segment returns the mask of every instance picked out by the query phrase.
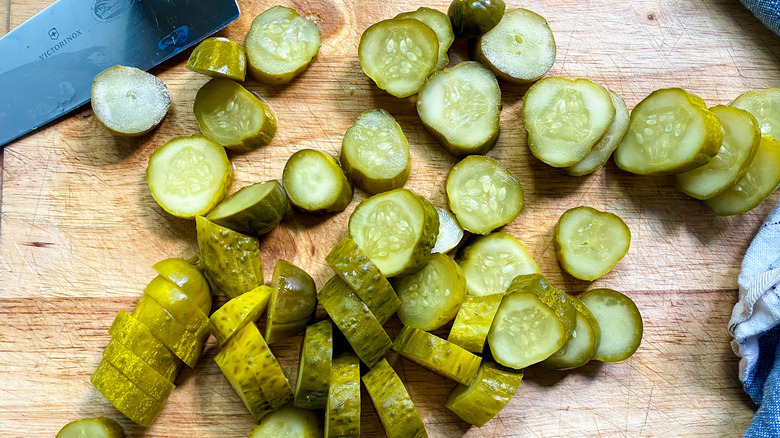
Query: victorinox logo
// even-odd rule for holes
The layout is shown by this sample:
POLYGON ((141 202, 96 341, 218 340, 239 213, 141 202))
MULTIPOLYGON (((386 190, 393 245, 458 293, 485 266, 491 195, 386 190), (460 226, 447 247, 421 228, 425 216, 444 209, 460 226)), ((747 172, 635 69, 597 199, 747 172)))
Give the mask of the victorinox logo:
MULTIPOLYGON (((43 60, 55 54, 64 47, 71 42, 82 35, 82 30, 75 30, 75 31, 64 37, 57 43, 44 52, 39 55, 39 59, 43 60)), ((60 40, 60 34, 56 28, 53 28, 48 31, 48 35, 51 40, 60 40)))

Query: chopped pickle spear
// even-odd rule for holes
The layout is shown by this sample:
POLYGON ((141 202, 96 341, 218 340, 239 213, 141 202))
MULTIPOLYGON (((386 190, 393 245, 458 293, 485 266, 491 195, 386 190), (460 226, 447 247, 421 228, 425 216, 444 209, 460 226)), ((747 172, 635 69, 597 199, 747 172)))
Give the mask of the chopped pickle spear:
POLYGON ((707 163, 719 152, 723 137, 722 126, 716 115, 707 109, 705 102, 699 97, 678 88, 656 90, 638 104, 631 113, 628 131, 615 151, 614 160, 617 166, 629 172, 646 175, 673 174, 690 171, 707 163))
POLYGON ((351 287, 353 291, 366 305, 379 322, 383 325, 396 311, 401 303, 390 283, 371 259, 350 238, 346 237, 327 255, 326 260, 337 275, 351 287))
POLYGON ((328 153, 312 149, 304 149, 296 152, 288 159, 283 171, 283 182, 290 202, 296 209, 305 213, 318 214, 342 212, 353 199, 353 189, 343 170, 336 159, 328 153))
POLYGON ((95 418, 86 418, 73 421, 64 426, 58 433, 55 438, 125 438, 124 432, 120 425, 113 420, 106 417, 97 417, 95 418))
POLYGON ((234 81, 227 79, 213 79, 199 89, 194 102, 193 111, 203 134, 212 140, 227 148, 237 152, 248 152, 270 143, 276 134, 277 128, 277 119, 267 102, 247 90, 241 85, 234 81))
POLYGON ((246 77, 247 65, 245 51, 242 45, 229 39, 222 37, 212 37, 203 41, 194 49, 189 58, 186 65, 187 68, 198 73, 217 78, 223 78, 243 82, 246 77))
POLYGON ((418 97, 417 104, 417 112, 427 131, 431 133, 448 152, 457 158, 472 154, 484 154, 494 146, 499 136, 499 123, 501 104, 501 91, 494 75, 488 70, 477 62, 469 61, 460 63, 453 68, 435 73, 428 80, 418 97))
POLYGON ((360 363, 358 357, 351 353, 343 353, 334 358, 330 374, 331 378, 325 413, 325 438, 359 438, 360 434, 361 401, 360 390, 360 363))
POLYGON ((506 6, 504 0, 455 0, 449 6, 448 13, 455 36, 459 37, 470 38, 479 36, 489 31, 499 24, 506 10, 506 6))
POLYGON ((438 59, 434 71, 440 70, 446 67, 449 63, 448 50, 454 41, 455 38, 450 20, 448 16, 440 11, 426 7, 419 7, 416 11, 406 12, 397 15, 395 18, 400 19, 415 19, 420 21, 429 26, 436 34, 438 42, 438 59))
POLYGON ((763 136, 761 140, 756 154, 744 176, 738 180, 735 184, 716 196, 705 201, 705 205, 717 215, 723 216, 740 214, 751 210, 760 204, 765 198, 769 196, 780 183, 780 141, 770 136, 763 136))
POLYGON ((504 295, 502 294, 497 294, 482 296, 468 296, 461 306, 455 318, 448 337, 448 341, 460 346, 470 352, 480 354, 483 352, 485 343, 492 324, 504 295))
POLYGON ((587 206, 581 206, 567 210, 561 217, 556 225, 554 242, 558 261, 567 272, 576 278, 588 281, 593 281, 605 275, 612 269, 614 265, 626 255, 629 249, 631 240, 631 231, 621 218, 611 212, 603 212, 587 206))
POLYGON ((352 290, 349 285, 335 275, 323 286, 317 297, 320 303, 344 336, 360 359, 370 367, 374 366, 384 355, 391 348, 392 342, 380 323, 367 307, 352 290))
POLYGON ((206 279, 198 269, 186 260, 179 258, 169 258, 156 263, 153 267, 158 274, 173 283, 191 300, 198 306, 203 313, 207 315, 210 313, 212 305, 212 299, 209 285, 206 279))
POLYGON ((234 335, 250 322, 255 322, 265 310, 274 290, 268 286, 262 285, 250 291, 231 299, 210 316, 211 330, 218 342, 220 346, 224 346, 234 335))
POLYGON ((541 16, 527 9, 518 8, 507 10, 497 25, 478 39, 476 43, 475 59, 490 69, 497 77, 512 83, 530 83, 540 78, 550 70, 556 58, 556 47, 553 34, 546 20, 541 16))
POLYGON ((260 235, 268 232, 278 225, 288 210, 287 194, 283 186, 275 180, 253 184, 242 188, 217 205, 208 215, 208 219, 219 225, 242 233, 260 235))
POLYGON ((363 376, 362 380, 377 412, 388 438, 424 438, 428 437, 421 418, 401 380, 389 364, 386 359, 382 359, 376 366, 363 376))
POLYGON ((523 376, 522 372, 504 368, 490 361, 483 361, 475 378, 468 386, 458 385, 451 393, 445 405, 463 420, 480 428, 498 414, 508 403, 517 391, 521 383, 523 376))
POLYGON ((496 294, 504 294, 514 278, 521 275, 537 273, 541 270, 522 244, 514 237, 502 231, 492 233, 483 237, 479 237, 460 250, 456 259, 462 268, 466 278, 468 296, 486 296, 496 294))
POLYGON ((305 329, 306 325, 313 315, 317 304, 317 295, 315 283, 311 276, 300 268, 284 260, 278 259, 274 269, 271 286, 272 292, 267 314, 265 340, 270 344, 289 337, 305 329))
POLYGON ((198 334, 190 331, 159 303, 151 297, 144 294, 133 311, 132 316, 141 323, 172 352, 188 366, 194 368, 203 351, 205 338, 201 339, 198 334))
POLYGON ((358 50, 361 67, 364 73, 375 82, 377 86, 395 97, 404 98, 419 92, 425 84, 426 79, 437 65, 439 46, 437 35, 429 26, 416 19, 396 19, 382 20, 371 26, 362 34, 358 50))
POLYGON ((626 296, 616 291, 609 289, 594 289, 583 294, 580 299, 585 306, 590 310, 595 318, 600 329, 599 343, 593 359, 604 362, 613 362, 625 360, 637 350, 641 342, 643 331, 643 325, 642 318, 634 302, 626 296))
POLYGON ((250 74, 258 80, 268 84, 281 84, 290 82, 305 70, 318 54, 322 42, 320 30, 315 23, 299 15, 295 10, 281 6, 274 6, 257 16, 253 21, 245 42, 250 74))
POLYGON ((301 408, 312 409, 324 409, 326 406, 331 377, 331 371, 333 351, 333 341, 332 324, 330 320, 324 320, 307 327, 302 344, 297 379, 294 394, 294 405, 301 408))
POLYGON ((482 156, 473 155, 465 158, 453 166, 449 173, 446 184, 446 189, 450 208, 463 228, 471 233, 484 235, 513 221, 517 216, 523 207, 524 202, 522 188, 519 181, 515 175, 494 159, 482 156))
POLYGON ((434 330, 442 326, 454 318, 466 296, 466 280, 462 270, 455 261, 446 255, 438 253, 432 256, 429 263, 421 270, 413 274, 395 278, 393 284, 401 303, 398 312, 401 322, 407 326, 426 331, 434 330))
POLYGON ((196 136, 174 138, 161 146, 150 156, 146 173, 146 182, 155 201, 167 212, 177 217, 189 219, 208 213, 214 207, 227 195, 233 180, 233 166, 227 156, 223 147, 203 136, 196 136))
POLYGON ((260 384, 260 380, 264 376, 259 376, 254 365, 240 348, 224 348, 213 358, 222 372, 254 419, 258 421, 266 415, 273 411, 271 404, 263 393, 260 384))
POLYGON ((564 346, 544 361, 539 364, 545 368, 562 370, 576 368, 584 365, 592 359, 596 352, 601 336, 598 321, 590 311, 578 298, 568 295, 568 297, 576 309, 576 326, 571 336, 564 346))
POLYGON ((173 382, 178 374, 181 362, 148 328, 134 317, 122 310, 117 315, 109 330, 112 339, 121 343, 150 366, 161 375, 173 382))
POLYGON ((432 250, 432 253, 447 253, 456 247, 461 241, 463 239, 464 231, 453 214, 448 210, 439 207, 435 207, 439 217, 439 229, 436 242, 432 250))
POLYGON ((438 214, 428 200, 408 190, 401 188, 375 195, 361 202, 350 216, 349 225, 349 237, 364 251, 386 277, 412 273, 418 271, 428 263, 438 232, 438 214))
POLYGON ((584 159, 605 134, 615 118, 615 111, 610 94, 605 88, 587 79, 571 79, 557 76, 542 79, 529 88, 523 99, 522 120, 528 132, 528 145, 531 152, 535 157, 553 167, 566 167, 574 165, 584 159))
POLYGON ((211 284, 231 298, 254 289, 263 284, 263 272, 258 239, 239 233, 218 225, 199 215, 196 219, 197 238, 201 258, 205 267, 205 273, 211 284))
POLYGON ((733 101, 730 106, 742 109, 751 113, 758 121, 763 136, 770 136, 777 140, 780 140, 780 88, 771 88, 757 92, 752 90, 742 94, 733 101))
POLYGON ((263 394, 274 410, 286 405, 293 397, 292 389, 286 376, 278 361, 271 351, 263 337, 254 323, 249 323, 236 334, 230 342, 226 345, 225 350, 235 352, 244 356, 254 368, 256 376, 263 394))
POLYGON ((114 405, 121 413, 134 422, 144 427, 149 427, 164 407, 163 403, 146 394, 123 375, 117 368, 110 364, 107 360, 103 359, 100 363, 90 379, 94 387, 104 395, 106 399, 114 405))
POLYGON ((174 384, 163 376, 128 349, 117 340, 112 340, 108 345, 103 352, 103 358, 115 367, 137 387, 148 395, 162 403, 164 403, 174 388, 174 384))
POLYGON ((409 144, 400 126, 389 112, 379 109, 375 109, 363 113, 357 120, 346 132, 343 139, 341 153, 341 160, 345 173, 354 184, 370 194, 374 194, 402 187, 408 179, 410 172, 410 157, 409 144))
POLYGON ((151 74, 136 68, 117 65, 107 69, 95 76, 91 90, 91 103, 93 111, 98 120, 111 134, 119 136, 137 136, 149 132, 161 122, 168 112, 171 100, 171 96, 163 81, 151 74))
POLYGON ((425 331, 405 326, 394 339, 393 349, 402 356, 442 376, 464 385, 470 384, 477 372, 482 358, 454 344, 425 331))
POLYGON ((160 304, 190 331, 202 334, 205 331, 208 335, 208 318, 196 304, 191 300, 174 284, 165 278, 158 275, 147 286, 144 290, 144 293, 152 298, 160 304))
POLYGON ((264 417, 259 424, 252 429, 249 438, 323 438, 322 424, 316 413, 310 410, 294 407, 285 407, 264 417))

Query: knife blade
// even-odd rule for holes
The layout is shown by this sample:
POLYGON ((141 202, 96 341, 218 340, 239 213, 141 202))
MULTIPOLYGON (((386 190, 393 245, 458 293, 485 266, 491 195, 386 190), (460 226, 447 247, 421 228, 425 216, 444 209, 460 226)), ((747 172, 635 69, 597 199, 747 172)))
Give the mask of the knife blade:
POLYGON ((1 146, 65 114, 89 101, 92 81, 95 75, 107 68, 118 64, 148 70, 221 29, 239 17, 239 10, 235 0, 59 0, 54 3, 0 39, 0 142, 1 146))

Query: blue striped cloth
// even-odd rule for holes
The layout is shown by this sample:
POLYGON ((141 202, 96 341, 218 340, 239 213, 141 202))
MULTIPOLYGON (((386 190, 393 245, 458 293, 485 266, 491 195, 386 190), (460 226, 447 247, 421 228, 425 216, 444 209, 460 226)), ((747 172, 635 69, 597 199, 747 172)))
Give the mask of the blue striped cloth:
POLYGON ((777 34, 780 35, 780 0, 740 0, 744 6, 750 10, 761 22, 777 34))

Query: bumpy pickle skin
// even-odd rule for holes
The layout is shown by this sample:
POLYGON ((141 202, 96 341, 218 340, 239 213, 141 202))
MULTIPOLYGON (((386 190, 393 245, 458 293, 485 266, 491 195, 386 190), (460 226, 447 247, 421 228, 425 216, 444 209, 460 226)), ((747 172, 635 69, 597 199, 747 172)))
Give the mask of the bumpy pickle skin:
POLYGON ((455 36, 459 37, 470 38, 479 36, 489 31, 499 24, 506 10, 506 3, 502 0, 455 0, 449 6, 448 13, 455 36))
POLYGON ((523 245, 513 236, 500 230, 468 242, 458 253, 456 260, 463 270, 467 284, 467 295, 472 296, 485 296, 497 294, 503 295, 506 291, 513 279, 519 275, 531 274, 540 272, 539 267, 523 245))
POLYGON ((263 284, 263 273, 258 240, 253 237, 239 233, 218 225, 199 215, 196 219, 197 238, 201 259, 205 268, 205 274, 213 286, 229 297, 233 298, 263 284))
POLYGON ((449 64, 448 50, 454 41, 455 38, 450 20, 448 16, 440 11, 426 7, 421 7, 414 11, 399 14, 394 18, 405 19, 409 18, 418 20, 429 26, 436 34, 438 41, 438 59, 434 71, 438 71, 443 69, 449 64))
POLYGON ((151 297, 160 304, 181 323, 190 331, 196 333, 201 333, 208 324, 208 318, 196 304, 191 300, 174 284, 165 278, 158 275, 147 286, 144 290, 144 294, 151 297))
POLYGON ((251 291, 238 296, 230 300, 212 314, 210 318, 211 331, 220 346, 224 346, 236 333, 249 323, 257 321, 266 308, 272 294, 273 289, 269 286, 261 285, 251 291))
POLYGON ((342 353, 333 359, 331 371, 331 378, 325 413, 325 438, 359 438, 360 434, 361 401, 360 390, 360 362, 358 357, 351 353, 342 353))
POLYGON ((156 263, 153 267, 158 274, 176 285, 188 298, 194 302, 206 316, 210 313, 212 305, 212 298, 209 284, 201 272, 192 264, 181 258, 169 258, 156 263))
POLYGON ((323 433, 321 421, 316 413, 310 410, 293 407, 285 407, 261 419, 260 425, 255 426, 251 432, 249 438, 319 438, 323 437, 323 433))
POLYGON ((389 364, 386 359, 382 359, 375 367, 363 376, 362 380, 371 399, 386 433, 389 438, 427 438, 428 436, 421 418, 401 380, 389 364))
POLYGON ((490 328, 503 298, 503 294, 495 294, 484 296, 468 296, 461 306, 456 316, 448 337, 449 341, 473 353, 482 354, 490 328))
POLYGON ((270 344, 291 336, 305 329, 306 325, 313 315, 317 304, 317 295, 315 283, 311 276, 300 268, 279 258, 274 270, 271 284, 272 292, 267 314, 265 340, 270 344))
POLYGON ((454 344, 427 332, 410 327, 405 326, 394 339, 393 349, 402 356, 442 376, 461 384, 467 385, 471 383, 479 368, 482 358, 454 344))
POLYGON ((517 391, 523 378, 523 373, 502 367, 490 361, 483 361, 478 373, 469 386, 458 385, 451 393, 445 405, 463 420, 478 427, 484 426, 488 421, 496 416, 508 403, 517 391))
POLYGON ((266 415, 273 411, 270 403, 262 392, 255 367, 249 362, 248 358, 240 348, 223 348, 214 358, 216 363, 243 403, 254 419, 258 421, 266 415))
POLYGON ((182 362, 142 323, 122 309, 117 315, 109 330, 112 339, 121 343, 172 383, 178 374, 182 362))
POLYGON ((288 159, 283 171, 283 182, 290 204, 297 210, 304 213, 318 215, 341 212, 348 206, 352 199, 354 192, 351 184, 335 157, 328 153, 313 149, 303 149, 296 152, 288 159))
POLYGON ((247 65, 246 56, 244 48, 238 43, 223 37, 212 37, 201 42, 192 52, 186 64, 187 68, 198 73, 217 78, 223 78, 241 82, 246 79, 247 65))
POLYGON ((123 375, 119 370, 104 359, 100 363, 90 379, 92 385, 105 396, 121 413, 134 422, 144 427, 149 427, 164 407, 163 403, 147 395, 123 375))
POLYGON ((269 232, 279 224, 287 212, 289 206, 286 192, 280 181, 272 180, 246 186, 231 195, 214 208, 207 216, 209 220, 224 227, 243 233, 253 235, 261 235, 269 232))
POLYGON ((125 438, 124 432, 121 426, 113 420, 106 417, 97 417, 95 418, 87 418, 76 420, 65 425, 58 433, 55 438, 125 438))
POLYGON ((156 337, 171 351, 180 359, 191 368, 195 366, 203 351, 205 338, 201 331, 191 331, 159 303, 148 295, 144 294, 133 311, 132 316, 147 327, 152 334, 156 337))
POLYGON ((294 405, 301 408, 312 409, 322 409, 326 407, 331 375, 331 368, 333 360, 333 341, 332 324, 330 320, 324 320, 307 327, 302 344, 299 362, 299 368, 294 395, 294 405))
POLYGON ((156 371, 118 341, 112 340, 108 345, 103 352, 103 358, 119 370, 136 386, 146 394, 164 404, 174 387, 174 384, 156 371))

